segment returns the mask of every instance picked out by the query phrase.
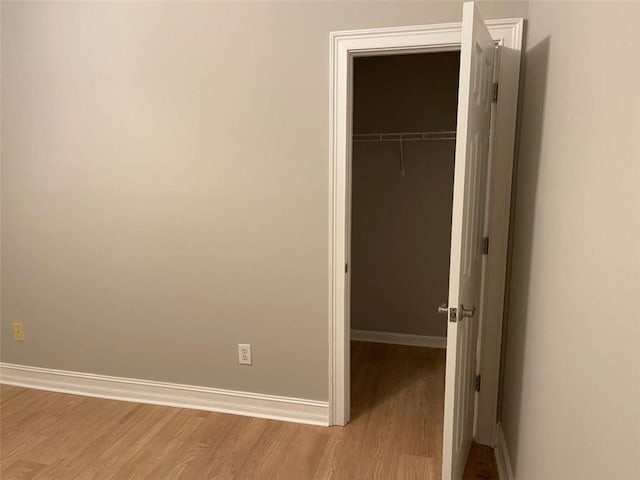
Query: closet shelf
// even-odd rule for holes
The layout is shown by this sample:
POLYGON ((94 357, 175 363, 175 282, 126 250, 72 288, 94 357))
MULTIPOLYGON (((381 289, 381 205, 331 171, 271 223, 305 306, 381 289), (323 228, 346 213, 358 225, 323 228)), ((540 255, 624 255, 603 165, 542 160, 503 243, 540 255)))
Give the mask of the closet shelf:
POLYGON ((439 131, 437 132, 410 132, 388 133, 379 133, 353 134, 353 142, 383 142, 387 141, 391 142, 395 142, 431 140, 447 140, 456 138, 456 131, 439 131))
POLYGON ((399 146, 400 166, 400 171, 402 176, 406 176, 405 157, 403 145, 405 141, 412 141, 455 140, 456 136, 456 131, 439 131, 437 132, 410 132, 388 133, 379 133, 353 134, 352 138, 354 143, 371 142, 397 142, 399 146))

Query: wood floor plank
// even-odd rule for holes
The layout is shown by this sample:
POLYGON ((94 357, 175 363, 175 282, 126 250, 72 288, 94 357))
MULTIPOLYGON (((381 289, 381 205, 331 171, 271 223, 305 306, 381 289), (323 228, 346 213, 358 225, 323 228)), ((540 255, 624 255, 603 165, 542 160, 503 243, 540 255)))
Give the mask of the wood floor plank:
MULTIPOLYGON (((352 342, 352 422, 345 427, 320 427, 216 413, 85 397, 6 386, 0 387, 0 466, 2 479, 46 480, 133 479, 281 479, 285 480, 440 479, 441 464, 445 353, 440 349, 352 342)), ((496 465, 491 450, 476 452, 473 447, 471 456, 475 465, 468 465, 465 478, 491 479, 496 465)))
POLYGON ((484 480, 499 480, 495 455, 493 449, 488 447, 479 445, 474 443, 471 447, 468 458, 465 470, 463 474, 463 480, 475 480, 479 479, 484 480))
POLYGON ((329 433, 303 428, 299 428, 297 432, 292 437, 290 446, 285 451, 284 457, 280 463, 275 465, 277 467, 272 478, 286 480, 294 478, 316 478, 323 452, 327 445, 329 437, 329 433))
POLYGON ((21 459, 17 459, 9 464, 7 467, 2 469, 0 476, 3 480, 26 480, 31 479, 39 472, 46 467, 46 465, 21 459))
POLYGON ((333 426, 328 428, 328 439, 321 457, 318 468, 316 472, 316 479, 321 480, 335 479, 339 478, 338 471, 338 452, 341 451, 345 428, 333 426))
POLYGON ((9 385, 0 385, 0 405, 1 405, 15 397, 20 394, 25 393, 26 389, 20 387, 9 385))
POLYGON ((215 441, 215 447, 206 442, 205 453, 193 459, 191 470, 184 470, 182 479, 197 478, 191 475, 197 475, 201 478, 219 479, 236 478, 243 465, 249 457, 260 453, 266 445, 260 442, 262 435, 271 428, 276 428, 275 422, 263 419, 236 417, 230 427, 222 442, 215 441))
POLYGON ((57 431, 56 424, 59 418, 59 412, 67 411, 70 406, 75 405, 83 401, 83 397, 73 396, 48 392, 39 391, 35 394, 23 395, 15 398, 22 398, 21 403, 11 407, 8 402, 2 406, 3 411, 8 410, 12 412, 12 417, 2 419, 3 428, 1 434, 0 441, 2 445, 2 453, 5 461, 10 461, 17 457, 37 462, 41 460, 32 458, 30 453, 34 451, 37 444, 49 437, 53 432, 57 431))
POLYGON ((177 442, 175 446, 150 473, 146 478, 151 479, 167 476, 167 472, 172 472, 175 478, 186 478, 193 472, 203 478, 208 478, 202 473, 218 464, 215 458, 216 454, 242 418, 236 416, 210 413, 202 417, 199 425, 190 427, 191 434, 181 442, 177 442))
POLYGON ((106 403, 101 399, 67 395, 68 398, 78 398, 82 400, 79 404, 72 408, 58 413, 59 420, 57 424, 57 430, 37 444, 30 453, 30 458, 35 458, 39 461, 50 465, 66 458, 85 458, 81 453, 86 446, 91 444, 109 429, 113 428, 121 419, 135 408, 136 404, 128 402, 112 402, 106 403))
POLYGON ((434 467, 434 459, 429 457, 406 454, 400 454, 398 461, 398 467, 396 475, 393 478, 405 480, 418 480, 426 478, 437 478, 434 467))
POLYGON ((180 409, 170 409, 160 406, 153 406, 145 409, 144 416, 137 416, 136 422, 131 422, 130 428, 122 431, 118 438, 112 439, 109 445, 105 445, 101 454, 91 467, 94 479, 114 478, 116 473, 124 466, 161 430, 164 425, 172 420, 178 413, 180 409))
POLYGON ((197 416, 193 416, 189 410, 179 409, 175 416, 164 424, 157 433, 115 473, 114 478, 154 478, 156 474, 156 469, 163 459, 172 457, 172 452, 178 449, 186 443, 194 432, 202 425, 204 418, 197 416))

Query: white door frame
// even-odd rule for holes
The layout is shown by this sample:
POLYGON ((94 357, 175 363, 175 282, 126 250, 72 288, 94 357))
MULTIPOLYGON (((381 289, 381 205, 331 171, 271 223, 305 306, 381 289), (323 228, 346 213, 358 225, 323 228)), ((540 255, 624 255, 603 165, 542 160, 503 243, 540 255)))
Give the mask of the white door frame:
MULTIPOLYGON (((366 56, 438 51, 459 49, 461 41, 461 23, 331 32, 330 37, 330 116, 329 281, 329 425, 344 425, 349 422, 350 406, 350 328, 345 267, 348 262, 350 227, 352 104, 352 66, 354 56, 366 56)), ((498 98, 489 202, 492 206, 489 216, 490 253, 485 264, 483 309, 480 313, 479 353, 479 372, 482 376, 482 386, 477 402, 475 439, 480 443, 494 447, 496 435, 496 417, 500 352, 507 257, 508 225, 509 221, 518 88, 523 32, 523 19, 488 20, 486 24, 496 43, 502 46, 500 62, 498 98)))

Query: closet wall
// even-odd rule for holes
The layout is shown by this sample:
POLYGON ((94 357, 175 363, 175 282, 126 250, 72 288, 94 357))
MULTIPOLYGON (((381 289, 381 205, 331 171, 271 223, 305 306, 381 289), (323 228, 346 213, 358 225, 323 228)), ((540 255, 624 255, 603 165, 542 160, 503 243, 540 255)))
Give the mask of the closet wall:
MULTIPOLYGON (((351 329, 446 337, 446 317, 437 314, 437 306, 447 300, 455 139, 422 141, 407 141, 403 143, 405 175, 401 175, 400 146, 398 142, 353 142, 352 249, 351 329)), ((356 58, 354 62, 354 134, 397 132, 455 131, 456 123, 459 52, 367 57, 356 58)))

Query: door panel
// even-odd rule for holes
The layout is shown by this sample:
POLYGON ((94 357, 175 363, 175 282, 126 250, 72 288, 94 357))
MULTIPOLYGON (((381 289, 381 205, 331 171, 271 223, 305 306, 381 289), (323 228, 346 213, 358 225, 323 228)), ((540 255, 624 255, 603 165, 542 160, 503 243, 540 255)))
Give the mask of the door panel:
POLYGON ((448 325, 443 454, 443 479, 461 479, 473 434, 474 382, 479 315, 482 262, 481 242, 486 201, 486 184, 489 147, 494 55, 495 47, 488 31, 473 2, 464 3, 463 13, 459 91, 452 224, 449 296, 449 320, 448 325))

